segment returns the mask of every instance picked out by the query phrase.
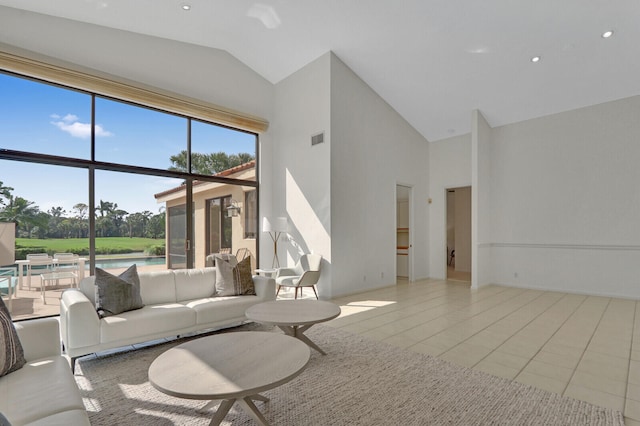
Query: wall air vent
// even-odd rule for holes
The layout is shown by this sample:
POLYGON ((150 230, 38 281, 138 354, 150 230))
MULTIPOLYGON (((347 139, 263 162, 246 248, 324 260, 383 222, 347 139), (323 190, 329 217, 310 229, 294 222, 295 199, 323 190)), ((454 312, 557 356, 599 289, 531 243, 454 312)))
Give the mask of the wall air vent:
POLYGON ((311 145, 314 146, 320 144, 324 142, 324 132, 322 132, 311 136, 311 145))

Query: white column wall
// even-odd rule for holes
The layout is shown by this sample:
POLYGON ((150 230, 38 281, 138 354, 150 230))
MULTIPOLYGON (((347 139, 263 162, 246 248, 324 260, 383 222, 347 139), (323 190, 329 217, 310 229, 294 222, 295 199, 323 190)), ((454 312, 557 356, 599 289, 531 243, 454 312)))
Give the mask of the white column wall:
POLYGON ((491 248, 490 244, 491 238, 491 186, 490 182, 491 176, 491 128, 479 110, 473 110, 472 115, 472 248, 472 289, 491 283, 491 248))
POLYGON ((409 225, 413 240, 413 274, 416 279, 428 277, 428 172, 429 146, 427 141, 378 95, 333 54, 331 66, 331 125, 332 129, 331 162, 331 199, 333 272, 332 297, 389 285, 396 283, 396 184, 412 186, 411 221, 409 225))
POLYGON ((323 256, 321 277, 317 287, 320 298, 331 298, 332 265, 331 214, 330 158, 332 142, 330 116, 330 54, 325 54, 277 84, 275 94, 274 123, 271 130, 275 142, 272 168, 274 193, 272 195, 274 216, 286 216, 289 221, 291 241, 280 241, 279 254, 281 266, 293 266, 302 253, 317 253, 323 256), (324 143, 312 146, 310 136, 325 131, 324 143))
POLYGON ((429 143, 429 160, 428 165, 429 175, 429 196, 433 202, 429 205, 429 270, 431 278, 442 279, 446 278, 446 265, 447 261, 446 250, 446 188, 457 188, 471 185, 471 135, 467 134, 429 143))

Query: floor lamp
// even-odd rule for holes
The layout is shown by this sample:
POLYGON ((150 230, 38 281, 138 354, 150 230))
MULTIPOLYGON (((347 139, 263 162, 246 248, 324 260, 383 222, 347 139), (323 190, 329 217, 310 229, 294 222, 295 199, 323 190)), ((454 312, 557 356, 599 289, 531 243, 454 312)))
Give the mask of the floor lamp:
POLYGON ((263 232, 268 232, 271 237, 273 241, 274 247, 274 255, 272 264, 272 268, 280 268, 277 246, 278 240, 281 234, 287 232, 288 228, 288 223, 286 217, 276 217, 272 218, 264 217, 263 220, 263 232))

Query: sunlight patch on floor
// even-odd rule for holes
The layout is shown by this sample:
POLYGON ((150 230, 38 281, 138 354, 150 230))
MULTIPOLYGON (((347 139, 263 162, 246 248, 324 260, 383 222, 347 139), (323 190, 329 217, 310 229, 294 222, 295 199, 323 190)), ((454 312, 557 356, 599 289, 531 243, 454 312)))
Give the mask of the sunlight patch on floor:
POLYGON ((342 311, 340 317, 343 317, 363 312, 397 303, 398 302, 392 301, 370 300, 364 301, 356 301, 345 304, 340 305, 342 311))

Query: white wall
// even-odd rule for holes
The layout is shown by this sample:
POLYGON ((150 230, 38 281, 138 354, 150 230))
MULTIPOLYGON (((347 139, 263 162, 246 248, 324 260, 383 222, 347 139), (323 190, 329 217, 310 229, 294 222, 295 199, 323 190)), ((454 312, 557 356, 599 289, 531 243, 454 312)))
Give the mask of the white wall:
POLYGON ((79 22, 0 6, 0 40, 7 45, 15 46, 45 55, 160 88, 268 119, 271 115, 273 85, 225 51, 198 46, 79 22))
MULTIPOLYGON (((273 163, 265 166, 273 169, 273 216, 287 216, 291 227, 291 241, 280 244, 281 251, 279 256, 282 266, 294 264, 302 253, 314 252, 323 256, 321 277, 317 287, 320 297, 329 298, 331 293, 332 255, 331 222, 330 152, 333 143, 330 125, 330 54, 326 54, 275 85, 274 120, 271 130, 274 142, 273 163), (311 135, 325 131, 325 143, 311 146, 311 135)), ((265 252, 264 260, 270 259, 272 248, 265 252)))
POLYGON ((499 284, 573 292, 639 298, 640 292, 638 266, 640 262, 640 185, 640 96, 625 99, 492 129, 491 164, 492 267, 493 281, 499 284))
POLYGON ((331 197, 333 279, 331 296, 337 296, 393 284, 396 276, 396 184, 411 186, 413 197, 410 226, 413 239, 413 276, 417 279, 429 277, 428 260, 428 173, 429 149, 428 142, 338 58, 332 54, 331 69, 331 197))
POLYGON ((446 252, 446 198, 447 188, 457 188, 471 185, 471 135, 467 134, 429 143, 429 159, 428 164, 429 176, 429 197, 433 200, 429 207, 429 271, 432 278, 442 279, 446 278, 446 265, 447 261, 446 252))

